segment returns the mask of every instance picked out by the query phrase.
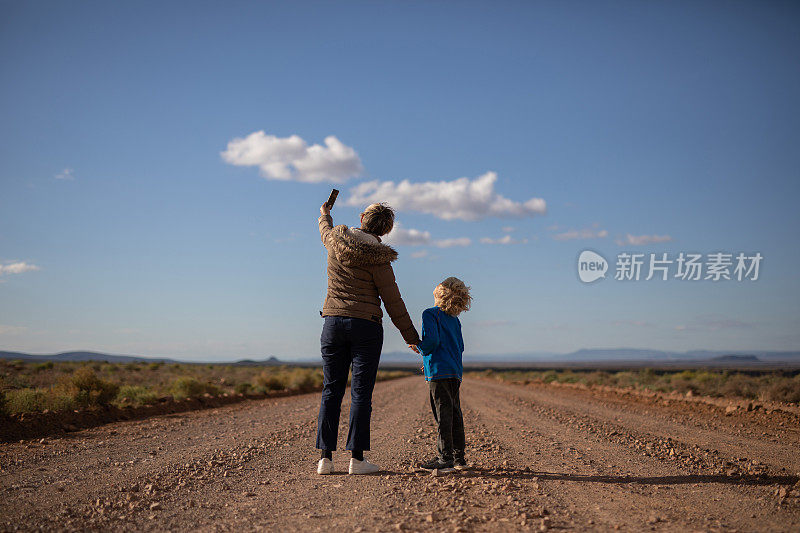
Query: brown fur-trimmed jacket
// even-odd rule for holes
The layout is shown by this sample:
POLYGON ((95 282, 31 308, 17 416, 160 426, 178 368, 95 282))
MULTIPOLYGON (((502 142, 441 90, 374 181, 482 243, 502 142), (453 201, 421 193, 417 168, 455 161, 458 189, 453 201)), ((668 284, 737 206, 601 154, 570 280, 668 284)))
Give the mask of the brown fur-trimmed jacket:
POLYGON ((420 340, 405 305, 396 282, 391 262, 397 259, 398 254, 391 246, 381 243, 379 238, 358 228, 349 228, 343 224, 334 227, 331 215, 324 215, 318 218, 321 239, 328 252, 327 263, 328 286, 322 312, 322 316, 342 316, 360 318, 380 322, 382 318, 381 299, 394 325, 398 328, 406 343, 418 345, 420 340))

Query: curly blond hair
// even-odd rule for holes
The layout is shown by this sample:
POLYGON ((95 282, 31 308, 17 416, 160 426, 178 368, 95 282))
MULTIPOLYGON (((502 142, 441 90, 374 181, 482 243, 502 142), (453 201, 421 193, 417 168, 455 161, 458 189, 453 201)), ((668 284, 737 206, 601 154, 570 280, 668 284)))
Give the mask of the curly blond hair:
POLYGON ((469 293, 470 288, 461 280, 455 277, 449 277, 438 285, 434 290, 434 298, 435 304, 447 314, 453 316, 457 316, 461 313, 470 309, 472 297, 469 293))

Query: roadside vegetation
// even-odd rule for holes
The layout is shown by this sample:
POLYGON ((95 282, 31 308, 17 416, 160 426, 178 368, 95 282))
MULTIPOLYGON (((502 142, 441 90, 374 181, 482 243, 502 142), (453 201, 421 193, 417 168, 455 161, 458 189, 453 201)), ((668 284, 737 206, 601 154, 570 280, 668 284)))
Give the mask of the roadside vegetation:
MULTIPOLYGON (((206 395, 259 394, 280 391, 301 393, 315 391, 323 385, 321 368, 285 366, 259 366, 147 362, 121 363, 97 362, 34 362, 0 359, 0 413, 11 414, 82 409, 94 406, 113 405, 118 407, 149 405, 163 398, 178 400, 206 395)), ((378 381, 392 379, 409 375, 403 371, 378 371, 378 381)))
POLYGON ((549 370, 537 371, 493 371, 475 372, 471 374, 514 383, 561 383, 582 384, 588 386, 603 386, 664 392, 676 392, 689 395, 794 403, 800 403, 800 374, 794 375, 780 371, 768 371, 758 374, 749 374, 735 371, 702 369, 692 370, 657 370, 649 369, 610 372, 602 371, 549 370))

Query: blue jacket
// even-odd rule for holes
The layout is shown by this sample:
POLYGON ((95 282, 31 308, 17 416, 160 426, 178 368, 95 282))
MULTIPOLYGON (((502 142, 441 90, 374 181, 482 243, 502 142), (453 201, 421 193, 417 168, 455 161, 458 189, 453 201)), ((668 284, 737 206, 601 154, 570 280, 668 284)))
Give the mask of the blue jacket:
POLYGON ((437 306, 424 310, 422 317, 422 341, 417 345, 423 357, 423 364, 426 381, 450 378, 462 379, 463 370, 462 357, 464 346, 459 319, 444 312, 437 306))

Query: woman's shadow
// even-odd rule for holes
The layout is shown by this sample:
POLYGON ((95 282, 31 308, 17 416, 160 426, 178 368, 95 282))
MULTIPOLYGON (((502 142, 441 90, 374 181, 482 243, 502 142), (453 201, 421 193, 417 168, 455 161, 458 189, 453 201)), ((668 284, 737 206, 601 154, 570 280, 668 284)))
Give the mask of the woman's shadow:
MULTIPOLYGON (((452 475, 461 478, 475 478, 497 480, 555 480, 585 483, 627 484, 654 485, 676 485, 706 483, 714 483, 745 486, 782 485, 792 485, 800 481, 800 476, 794 475, 747 474, 737 475, 713 474, 695 474, 664 476, 606 475, 593 475, 575 474, 508 468, 498 468, 490 469, 477 467, 451 473, 441 474, 441 479, 452 475)), ((414 476, 426 472, 418 471, 383 471, 378 474, 387 475, 414 476)))

